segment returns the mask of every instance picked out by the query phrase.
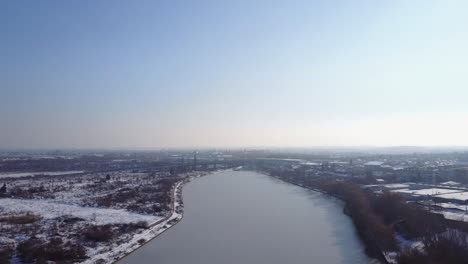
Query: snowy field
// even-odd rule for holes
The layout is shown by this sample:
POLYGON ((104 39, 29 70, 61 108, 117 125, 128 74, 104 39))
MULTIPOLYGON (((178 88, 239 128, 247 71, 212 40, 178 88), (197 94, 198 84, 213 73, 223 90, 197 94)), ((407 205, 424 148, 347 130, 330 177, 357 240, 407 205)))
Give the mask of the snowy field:
POLYGON ((141 221, 145 221, 150 224, 155 222, 161 219, 161 217, 155 216, 145 215, 129 212, 125 210, 119 209, 96 208, 92 207, 84 207, 59 203, 52 200, 31 200, 6 198, 0 200, 0 212, 19 214, 27 212, 38 215, 45 219, 54 219, 66 215, 80 218, 92 222, 97 225, 113 224, 120 223, 135 223, 141 221))
POLYGON ((458 221, 468 222, 468 215, 464 213, 451 212, 447 211, 442 211, 441 214, 443 214, 446 219, 448 219, 458 221))
POLYGON ((467 200, 468 200, 468 192, 462 192, 458 191, 457 193, 452 193, 440 195, 438 197, 444 198, 447 199, 459 200, 463 202, 467 200))
POLYGON ((393 184, 387 184, 381 185, 387 188, 388 189, 407 189, 411 186, 408 184, 397 183, 393 184))
POLYGON ((80 170, 77 170, 73 171, 68 171, 40 172, 25 172, 5 173, 0 173, 0 178, 16 178, 29 177, 33 177, 39 175, 46 175, 53 176, 64 175, 75 174, 84 173, 84 171, 80 170))
POLYGON ((455 210, 465 211, 467 208, 467 206, 465 205, 456 204, 452 203, 437 203, 436 205, 440 207, 442 207, 448 209, 457 209, 455 210))
MULTIPOLYGON (((31 174, 21 173, 0 177, 0 185, 3 189, 0 195, 0 249, 5 248, 11 251, 13 256, 30 252, 22 250, 25 244, 33 245, 42 249, 54 241, 54 247, 65 256, 73 255, 71 262, 90 263, 112 263, 139 247, 144 243, 171 227, 181 219, 183 209, 181 192, 182 184, 203 173, 189 173, 174 175, 167 172, 150 173, 146 172, 120 171, 88 173, 81 171, 53 172, 52 177, 38 177, 24 178, 31 174), (81 247, 81 254, 71 254, 74 245, 81 247), (77 173, 68 177, 59 177, 59 175, 77 173)), ((14 263, 21 263, 21 257, 12 257, 14 263)))
POLYGON ((439 188, 429 188, 425 189, 401 189, 393 190, 393 192, 402 193, 412 194, 421 196, 430 195, 437 195, 440 197, 444 194, 448 194, 460 192, 460 190, 449 189, 439 188))

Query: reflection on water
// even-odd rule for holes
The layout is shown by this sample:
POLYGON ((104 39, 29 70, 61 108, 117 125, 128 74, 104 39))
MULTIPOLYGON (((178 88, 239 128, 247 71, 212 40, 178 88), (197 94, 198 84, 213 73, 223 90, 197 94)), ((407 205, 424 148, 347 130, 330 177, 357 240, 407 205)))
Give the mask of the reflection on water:
POLYGON ((298 263, 370 263, 365 255, 349 218, 342 213, 342 202, 316 192, 310 191, 258 173, 225 171, 198 179, 186 185, 183 192, 185 205, 184 219, 177 225, 118 263, 199 264, 238 263, 251 264, 267 263, 271 264, 298 263))

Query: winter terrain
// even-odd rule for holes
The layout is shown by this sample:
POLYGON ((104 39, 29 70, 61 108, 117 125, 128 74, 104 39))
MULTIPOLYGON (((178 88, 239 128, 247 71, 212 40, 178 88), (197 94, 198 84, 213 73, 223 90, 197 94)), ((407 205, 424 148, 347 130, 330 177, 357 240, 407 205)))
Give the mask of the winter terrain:
POLYGON ((145 173, 125 171, 115 172, 83 173, 65 176, 60 173, 56 173, 26 178, 30 173, 12 174, 16 177, 0 178, 0 263, 7 261, 14 263, 23 263, 44 261, 86 263, 112 263, 129 253, 167 229, 181 219, 183 209, 181 190, 183 184, 201 173, 190 173, 175 175, 167 173, 145 173))

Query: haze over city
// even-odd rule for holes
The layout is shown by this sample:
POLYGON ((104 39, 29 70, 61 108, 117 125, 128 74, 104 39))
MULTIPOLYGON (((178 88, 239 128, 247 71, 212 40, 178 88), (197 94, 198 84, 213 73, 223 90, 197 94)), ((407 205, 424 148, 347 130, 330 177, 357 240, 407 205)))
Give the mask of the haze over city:
POLYGON ((0 21, 1 47, 0 148, 127 148, 292 146, 468 146, 468 66, 467 1, 237 1, 129 1, 2 1, 0 21))

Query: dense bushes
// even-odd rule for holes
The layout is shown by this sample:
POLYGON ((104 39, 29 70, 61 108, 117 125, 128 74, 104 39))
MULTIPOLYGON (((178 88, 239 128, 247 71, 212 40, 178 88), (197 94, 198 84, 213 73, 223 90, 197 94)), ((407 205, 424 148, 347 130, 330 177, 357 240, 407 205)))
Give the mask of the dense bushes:
POLYGON ((138 229, 144 229, 148 228, 148 223, 145 221, 138 221, 140 222, 132 223, 127 223, 118 225, 118 231, 123 234, 125 233, 129 233, 133 232, 138 229))
POLYGON ((84 260, 86 257, 86 251, 83 246, 79 245, 64 244, 60 238, 55 238, 48 242, 44 242, 43 240, 35 238, 31 238, 20 243, 17 247, 18 256, 20 257, 22 261, 28 263, 32 262, 37 263, 47 263, 47 261, 64 262, 78 262, 84 260))
POLYGON ((97 242, 103 242, 108 241, 112 239, 114 235, 112 228, 110 225, 103 225, 101 226, 91 226, 84 230, 83 234, 86 239, 89 240, 97 242))
POLYGON ((441 233, 425 238, 424 241, 425 249, 427 253, 431 258, 436 260, 445 261, 445 263, 468 263, 468 236, 466 233, 455 230, 448 230, 447 232, 441 233))
POLYGON ((86 200, 84 205, 103 207, 113 207, 124 208, 128 210, 140 213, 151 214, 159 213, 163 211, 167 211, 171 209, 171 191, 178 179, 158 179, 153 181, 153 186, 146 186, 142 185, 133 187, 124 187, 119 189, 113 193, 86 200))
POLYGON ((397 260, 398 264, 437 264, 437 262, 434 262, 429 259, 427 255, 418 249, 406 249, 398 255, 397 260))
POLYGON ((14 250, 13 248, 9 247, 3 247, 5 248, 0 248, 0 263, 10 263, 10 260, 13 254, 14 250))
POLYGON ((41 219, 40 216, 39 216, 32 214, 27 214, 23 215, 11 216, 0 217, 0 222, 5 222, 9 224, 30 224, 35 222, 41 219))
POLYGON ((445 229, 440 216, 433 214, 414 204, 407 203, 400 195, 388 192, 385 192, 381 195, 372 195, 370 196, 373 209, 376 213, 383 217, 386 224, 398 224, 404 233, 406 235, 412 238, 416 238, 428 236, 437 233, 443 232, 445 229))
POLYGON ((389 226, 385 224, 382 218, 373 211, 368 195, 356 184, 340 182, 333 182, 323 185, 322 188, 326 191, 344 198, 346 202, 345 212, 351 217, 356 228, 360 236, 364 241, 366 245, 366 249, 369 254, 373 256, 381 256, 380 250, 393 251, 397 249, 397 245, 393 231, 389 226))
POLYGON ((450 230, 446 232, 433 235, 424 239, 424 251, 416 250, 415 249, 402 252, 398 257, 398 263, 403 264, 443 264, 447 263, 454 264, 466 264, 468 261, 468 237, 466 233, 455 230, 450 230))

